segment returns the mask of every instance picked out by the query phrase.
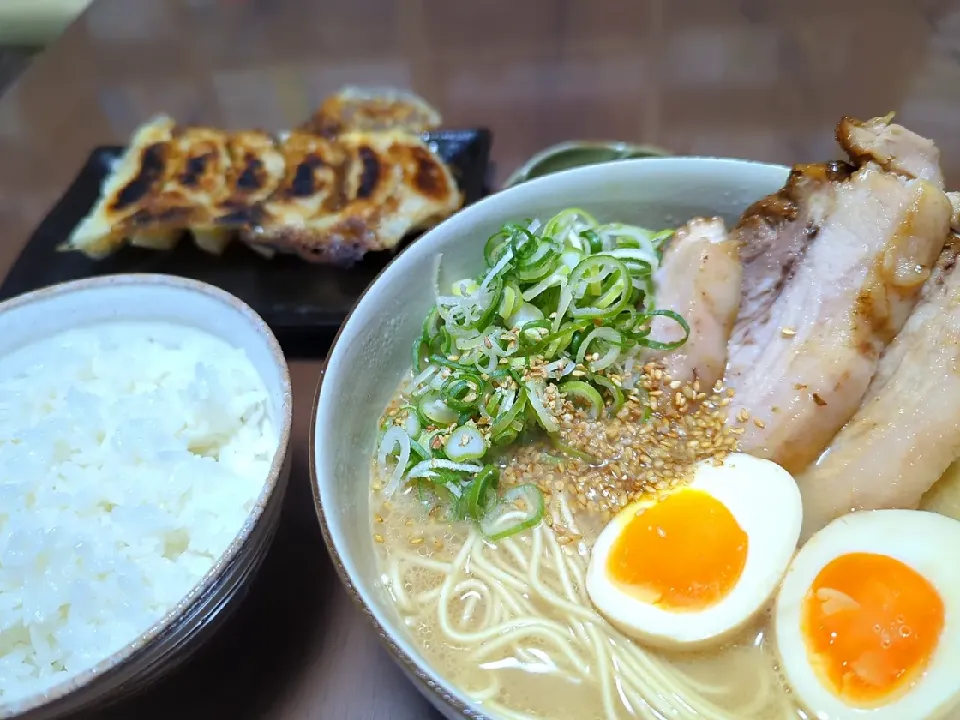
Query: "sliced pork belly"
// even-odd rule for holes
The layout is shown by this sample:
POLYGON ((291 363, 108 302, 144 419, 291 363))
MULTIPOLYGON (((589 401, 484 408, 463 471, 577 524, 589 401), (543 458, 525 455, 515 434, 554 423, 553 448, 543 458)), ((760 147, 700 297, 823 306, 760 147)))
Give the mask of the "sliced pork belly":
POLYGON ((863 122, 845 116, 837 126, 837 139, 855 163, 875 162, 886 170, 930 181, 943 190, 944 183, 939 161, 939 150, 931 140, 922 137, 899 125, 890 122, 892 115, 863 122))
POLYGON ((852 167, 844 163, 795 166, 785 186, 777 193, 762 199, 747 209, 730 237, 739 244, 742 267, 742 292, 738 314, 729 344, 738 351, 738 364, 747 365, 765 349, 753 340, 754 329, 768 321, 773 306, 791 278, 834 203, 835 191, 852 172, 852 167))
MULTIPOLYGON (((663 262, 655 276, 657 306, 679 313, 690 326, 690 334, 686 343, 675 351, 663 354, 663 360, 671 377, 683 380, 699 379, 704 387, 710 387, 723 376, 726 359, 727 345, 740 302, 741 272, 737 242, 728 237, 723 221, 718 218, 706 219, 696 218, 677 230, 664 254, 663 262)), ((662 342, 674 342, 683 338, 683 331, 675 321, 658 316, 653 322, 650 336, 662 342)))
POLYGON ((886 349, 860 409, 838 434, 818 462, 797 478, 804 506, 804 535, 809 536, 832 520, 852 510, 917 507, 922 497, 960 454, 960 241, 956 236, 948 242, 929 281, 924 286, 921 299, 899 335, 886 349))
POLYGON ((901 328, 946 239, 952 208, 944 192, 932 182, 886 171, 871 161, 858 169, 840 164, 797 168, 783 191, 750 207, 734 233, 743 244, 744 288, 741 307, 728 350, 727 381, 737 392, 730 421, 743 423, 742 450, 776 461, 795 474, 817 458, 838 430, 856 411, 875 371, 881 351, 901 328))

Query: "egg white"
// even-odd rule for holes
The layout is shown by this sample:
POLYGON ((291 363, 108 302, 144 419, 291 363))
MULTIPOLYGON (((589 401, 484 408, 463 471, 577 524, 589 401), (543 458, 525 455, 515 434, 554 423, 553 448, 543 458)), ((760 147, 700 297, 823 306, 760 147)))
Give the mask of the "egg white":
POLYGON ((797 554, 784 579, 775 607, 775 636, 784 674, 798 701, 821 720, 937 720, 960 708, 960 574, 957 568, 957 557, 960 553, 960 522, 937 514, 910 510, 879 510, 871 512, 859 512, 839 518, 811 538, 797 554), (925 578, 935 587, 944 603, 945 621, 940 641, 924 672, 905 693, 886 705, 873 708, 851 707, 824 685, 809 662, 801 625, 803 599, 821 570, 835 558, 850 553, 869 553, 889 556, 906 564, 925 578))
POLYGON ((672 611, 646 602, 624 590, 606 574, 611 549, 625 526, 636 516, 637 506, 631 505, 614 518, 601 533, 593 549, 586 577, 586 591, 599 612, 624 633, 646 643, 662 647, 693 648, 721 640, 738 631, 764 608, 776 590, 795 550, 801 527, 802 509, 799 491, 791 475, 775 463, 743 454, 731 454, 720 466, 706 460, 696 466, 692 481, 685 487, 706 492, 726 507, 747 535, 747 555, 742 574, 728 595, 712 606, 699 610, 672 611))

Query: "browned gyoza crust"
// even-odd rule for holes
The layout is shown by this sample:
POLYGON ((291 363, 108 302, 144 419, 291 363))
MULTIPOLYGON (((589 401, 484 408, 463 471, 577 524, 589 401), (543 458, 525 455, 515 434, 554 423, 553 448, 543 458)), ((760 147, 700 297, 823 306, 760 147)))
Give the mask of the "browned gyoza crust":
POLYGON ((400 130, 412 133, 419 133, 438 128, 441 121, 439 113, 421 98, 409 92, 387 89, 345 88, 324 101, 318 110, 299 130, 333 137, 350 130, 373 132, 400 130))
POLYGON ((287 163, 287 173, 277 190, 262 206, 263 211, 258 223, 244 230, 245 241, 285 252, 294 252, 311 261, 349 262, 369 251, 393 249, 410 230, 432 224, 459 207, 461 198, 454 179, 447 168, 420 139, 401 133, 349 133, 332 140, 295 132, 281 147, 287 163))
POLYGON ((159 118, 138 131, 116 173, 107 181, 99 204, 72 235, 66 247, 100 258, 128 242, 157 249, 171 247, 185 230, 192 231, 199 246, 217 253, 235 236, 266 255, 278 251, 297 254, 310 261, 349 264, 370 251, 394 249, 409 232, 433 225, 459 208, 463 200, 450 169, 419 136, 403 131, 344 131, 332 136, 298 130, 278 140, 260 131, 225 132, 208 128, 175 126, 168 118, 159 118))

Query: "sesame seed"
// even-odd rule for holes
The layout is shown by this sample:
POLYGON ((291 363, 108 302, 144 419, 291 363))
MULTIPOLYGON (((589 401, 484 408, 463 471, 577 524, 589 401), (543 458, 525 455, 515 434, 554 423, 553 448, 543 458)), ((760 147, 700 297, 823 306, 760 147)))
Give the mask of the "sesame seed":
POLYGON ((788 327, 781 328, 781 333, 782 337, 787 338, 793 338, 796 334, 796 329, 788 327))
POLYGON ((531 481, 543 490, 547 502, 562 493, 571 498, 575 513, 588 513, 604 523, 625 506, 656 491, 660 492, 686 481, 694 463, 737 449, 737 433, 726 425, 726 407, 730 402, 723 384, 718 382, 709 393, 700 393, 698 381, 686 382, 670 378, 657 363, 645 364, 641 376, 633 379, 637 390, 629 394, 616 416, 590 419, 586 410, 561 397, 557 399, 556 414, 560 425, 559 436, 563 443, 601 461, 599 465, 577 458, 567 458, 561 467, 544 456, 556 453, 543 446, 519 446, 514 449, 500 480, 505 485, 531 481))
POLYGON ((764 422, 762 420, 755 418, 753 421, 756 427, 760 429, 764 429, 766 426, 764 422))
POLYGON ((380 534, 375 534, 373 537, 375 542, 379 544, 383 544, 384 542, 384 537, 380 534))

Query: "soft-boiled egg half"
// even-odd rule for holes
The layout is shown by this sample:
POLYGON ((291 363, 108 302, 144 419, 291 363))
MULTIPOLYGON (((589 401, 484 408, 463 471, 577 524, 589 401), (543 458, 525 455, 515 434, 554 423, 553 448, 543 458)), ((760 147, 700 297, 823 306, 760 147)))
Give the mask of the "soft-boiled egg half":
POLYGON ((798 553, 785 576, 775 609, 775 635, 783 671, 799 702, 822 720, 930 720, 957 716, 960 705, 960 571, 957 558, 960 553, 960 522, 937 514, 907 510, 879 510, 840 517, 811 538, 798 553))
POLYGON ((663 647, 692 647, 722 638, 746 625, 766 604, 775 592, 795 550, 801 526, 802 509, 799 491, 791 475, 775 463, 743 454, 732 454, 719 463, 709 460, 696 464, 690 483, 651 501, 639 501, 624 508, 602 531, 593 549, 586 579, 586 590, 599 612, 624 633, 645 642, 663 647))

